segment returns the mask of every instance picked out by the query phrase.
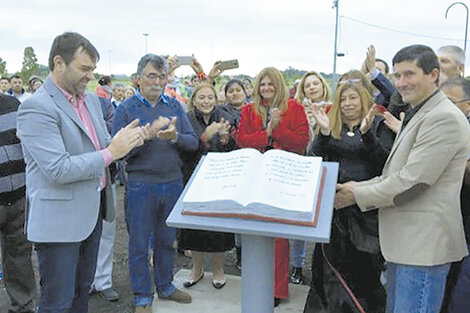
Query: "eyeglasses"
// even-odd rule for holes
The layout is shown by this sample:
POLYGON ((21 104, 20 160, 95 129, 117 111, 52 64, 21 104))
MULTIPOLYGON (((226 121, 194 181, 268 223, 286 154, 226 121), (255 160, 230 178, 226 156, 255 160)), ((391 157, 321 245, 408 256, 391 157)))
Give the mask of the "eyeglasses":
POLYGON ((348 79, 339 81, 338 84, 341 85, 351 83, 357 83, 363 81, 359 78, 355 78, 357 79, 348 79))
POLYGON ((156 81, 156 80, 160 81, 160 82, 165 80, 167 76, 167 74, 165 73, 159 74, 153 73, 149 73, 151 74, 143 74, 142 76, 146 77, 149 80, 156 81))

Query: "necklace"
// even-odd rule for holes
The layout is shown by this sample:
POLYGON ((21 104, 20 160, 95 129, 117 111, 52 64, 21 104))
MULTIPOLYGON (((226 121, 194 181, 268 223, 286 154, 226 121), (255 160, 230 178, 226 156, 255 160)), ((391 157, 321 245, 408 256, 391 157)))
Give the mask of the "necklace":
POLYGON ((349 137, 354 137, 355 135, 356 134, 352 131, 348 131, 347 134, 349 137))

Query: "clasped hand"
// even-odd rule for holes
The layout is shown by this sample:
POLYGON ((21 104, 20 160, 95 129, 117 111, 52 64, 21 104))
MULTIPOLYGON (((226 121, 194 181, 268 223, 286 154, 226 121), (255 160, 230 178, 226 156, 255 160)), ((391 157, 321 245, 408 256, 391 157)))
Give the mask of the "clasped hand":
POLYGON ((177 117, 173 117, 171 120, 167 117, 160 116, 154 121, 151 124, 149 123, 142 127, 144 131, 145 136, 145 140, 150 140, 156 137, 163 140, 175 140, 177 137, 177 131, 176 127, 177 117))
POLYGON ((352 205, 356 203, 354 192, 357 185, 357 182, 353 181, 349 181, 349 182, 342 184, 337 184, 336 187, 336 192, 334 201, 334 205, 335 209, 341 209, 352 205))
POLYGON ((272 133, 277 126, 281 118, 282 114, 281 110, 277 108, 272 108, 269 110, 270 120, 267 126, 267 132, 269 137, 273 136, 272 135, 272 133))
POLYGON ((230 123, 223 118, 221 118, 220 122, 213 122, 209 125, 206 128, 204 132, 204 136, 208 142, 210 140, 217 134, 218 134, 221 140, 221 142, 226 144, 228 142, 230 129, 231 127, 230 123))

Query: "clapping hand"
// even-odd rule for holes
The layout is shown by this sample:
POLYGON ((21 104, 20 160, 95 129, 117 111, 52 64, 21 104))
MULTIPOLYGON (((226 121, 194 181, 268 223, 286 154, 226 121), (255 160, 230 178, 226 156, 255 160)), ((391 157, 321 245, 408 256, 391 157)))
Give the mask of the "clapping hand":
POLYGON ((220 125, 221 125, 218 133, 220 138, 220 142, 225 145, 226 144, 228 143, 230 136, 230 131, 231 127, 230 123, 223 118, 222 117, 220 121, 220 125))
POLYGON ((170 122, 168 126, 165 130, 159 130, 157 133, 157 138, 164 140, 176 140, 178 135, 178 133, 176 127, 177 117, 173 117, 170 122))
POLYGON ((306 98, 303 102, 305 112, 310 126, 312 127, 316 124, 316 120, 311 108, 317 104, 312 103, 311 100, 306 98))
POLYGON ((146 140, 150 140, 156 137, 158 132, 162 129, 166 127, 170 124, 170 119, 166 117, 160 116, 156 120, 151 123, 152 124, 149 123, 142 127, 144 134, 144 139, 146 140))
POLYGON ((272 108, 269 110, 270 120, 267 126, 268 137, 269 136, 271 136, 273 131, 277 126, 281 118, 282 114, 280 109, 276 108, 272 108))
POLYGON ((214 121, 214 122, 207 126, 203 134, 203 138, 204 137, 206 141, 210 141, 220 130, 222 126, 222 124, 214 121))
POLYGON ((373 104, 366 115, 361 122, 360 128, 360 132, 363 134, 365 134, 371 127, 373 123, 375 116, 376 112, 377 114, 377 109, 376 104, 373 104))
POLYGON ((398 132, 400 129, 403 122, 405 116, 405 112, 401 112, 399 116, 400 116, 400 119, 395 118, 391 113, 387 111, 386 113, 385 111, 383 115, 385 119, 384 124, 395 133, 399 133, 398 132))
POLYGON ((143 145, 144 141, 145 134, 141 127, 138 127, 139 119, 135 119, 125 127, 119 130, 112 139, 108 147, 107 147, 111 154, 114 160, 120 159, 129 153, 135 147, 143 145))
POLYGON ((312 113, 316 120, 320 128, 320 132, 324 135, 326 136, 330 134, 330 123, 328 115, 325 113, 325 109, 323 107, 319 107, 319 106, 314 105, 310 108, 312 109, 312 113))

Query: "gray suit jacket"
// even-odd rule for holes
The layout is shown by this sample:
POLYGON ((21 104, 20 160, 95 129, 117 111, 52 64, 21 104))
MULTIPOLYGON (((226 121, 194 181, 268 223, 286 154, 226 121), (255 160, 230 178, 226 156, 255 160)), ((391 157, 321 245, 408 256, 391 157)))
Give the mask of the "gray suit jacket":
POLYGON ((401 264, 431 266, 461 260, 467 253, 460 207, 460 192, 466 163, 470 148, 470 131, 468 122, 462 113, 442 92, 438 92, 417 112, 402 131, 398 133, 388 159, 385 165, 381 176, 358 184, 355 193, 356 202, 363 211, 379 208, 379 236, 382 253, 386 260, 401 264))
MULTIPOLYGON (((95 228, 100 208, 100 197, 99 178, 107 174, 105 220, 114 220, 114 200, 115 192, 111 183, 108 170, 104 167, 104 160, 100 152, 96 150, 85 127, 66 98, 49 77, 44 84, 33 96, 22 103, 19 107, 17 121, 17 131, 22 144, 26 165, 26 179, 28 208, 26 220, 26 233, 29 240, 35 242, 78 242, 87 238, 95 228)), ((86 105, 101 147, 106 147, 110 139, 97 97, 91 93, 87 93, 86 105)))

